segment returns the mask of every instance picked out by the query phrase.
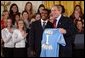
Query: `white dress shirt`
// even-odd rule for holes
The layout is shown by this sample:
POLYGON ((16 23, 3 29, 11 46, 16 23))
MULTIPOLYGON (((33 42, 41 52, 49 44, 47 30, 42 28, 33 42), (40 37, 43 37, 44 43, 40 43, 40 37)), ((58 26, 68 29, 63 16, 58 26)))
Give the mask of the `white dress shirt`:
POLYGON ((45 22, 45 26, 47 24, 48 20, 45 21, 41 19, 41 24, 43 27, 43 22, 45 22))
POLYGON ((57 20, 56 25, 57 26, 59 21, 61 17, 61 13, 56 19, 57 20))
POLYGON ((19 32, 21 31, 17 29, 15 30, 14 31, 12 37, 15 49, 16 48, 24 48, 25 46, 25 44, 26 38, 22 36, 21 32, 19 32))
POLYGON ((12 32, 11 34, 7 28, 5 28, 1 30, 1 33, 2 39, 4 42, 4 47, 11 48, 15 47, 14 46, 12 38, 12 32))

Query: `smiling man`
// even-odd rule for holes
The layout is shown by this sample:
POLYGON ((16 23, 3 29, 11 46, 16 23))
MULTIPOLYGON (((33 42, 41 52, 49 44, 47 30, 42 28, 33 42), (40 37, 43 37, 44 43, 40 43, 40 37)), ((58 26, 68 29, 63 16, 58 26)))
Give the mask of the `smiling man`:
POLYGON ((72 49, 73 37, 75 30, 75 28, 72 21, 71 22, 71 18, 70 20, 69 18, 62 15, 62 10, 60 5, 56 5, 51 8, 51 13, 52 15, 55 19, 53 23, 54 27, 55 28, 59 28, 59 31, 63 34, 67 45, 63 47, 64 46, 60 46, 60 52, 59 56, 62 57, 72 57, 72 49))
POLYGON ((48 18, 49 14, 48 9, 43 9, 42 13, 41 14, 41 19, 32 23, 29 35, 29 43, 32 50, 31 52, 35 53, 35 57, 40 57, 41 48, 41 44, 42 36, 44 29, 48 28, 52 28, 52 23, 48 21, 49 19, 48 18))

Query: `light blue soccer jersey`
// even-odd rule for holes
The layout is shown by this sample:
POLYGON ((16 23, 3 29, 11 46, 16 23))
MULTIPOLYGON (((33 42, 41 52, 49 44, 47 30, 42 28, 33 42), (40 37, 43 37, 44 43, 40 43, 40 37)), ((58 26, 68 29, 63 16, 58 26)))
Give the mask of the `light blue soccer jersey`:
POLYGON ((43 36, 41 44, 42 44, 41 47, 41 52, 40 57, 59 57, 59 44, 63 45, 64 47, 66 44, 63 36, 64 35, 60 33, 59 30, 60 29, 54 29, 50 28, 52 29, 45 29, 43 33, 43 36))

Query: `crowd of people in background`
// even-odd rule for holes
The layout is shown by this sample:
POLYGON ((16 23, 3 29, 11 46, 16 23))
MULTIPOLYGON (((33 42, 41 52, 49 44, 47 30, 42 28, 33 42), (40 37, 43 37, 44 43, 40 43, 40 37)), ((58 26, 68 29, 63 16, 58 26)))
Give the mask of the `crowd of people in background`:
MULTIPOLYGON (((73 12, 69 17, 65 15, 65 9, 63 5, 54 6, 52 9, 46 9, 44 5, 43 4, 39 5, 39 7, 36 13, 33 13, 33 6, 31 2, 27 2, 25 5, 24 9, 20 14, 17 4, 14 3, 11 5, 9 10, 5 10, 2 12, 1 21, 1 40, 2 48, 3 48, 1 53, 2 53, 4 57, 30 57, 34 56, 39 57, 41 49, 40 46, 41 48, 41 43, 40 45, 42 38, 42 34, 44 30, 40 24, 42 25, 44 24, 39 22, 41 21, 41 22, 45 21, 46 23, 46 28, 44 29, 49 28, 54 28, 53 23, 54 25, 55 16, 56 16, 60 13, 56 12, 55 11, 56 11, 56 8, 55 7, 59 8, 58 9, 58 11, 60 11, 61 16, 63 19, 67 19, 65 20, 67 21, 61 20, 62 21, 64 21, 65 23, 65 24, 62 22, 60 22, 64 24, 63 25, 61 26, 59 25, 58 27, 66 28, 66 31, 68 31, 67 33, 70 31, 68 30, 68 29, 71 29, 72 29, 71 26, 76 29, 75 32, 75 34, 84 34, 84 15, 82 11, 82 9, 80 5, 76 5, 74 8, 73 12), (67 28, 66 21, 67 22, 67 24, 70 24, 70 27, 67 28), (68 21, 72 21, 72 25, 70 22, 68 21), (64 27, 62 27, 62 26, 64 25, 64 27), (54 15, 54 11, 55 13, 54 15), (28 49, 29 48, 31 49, 28 49)), ((60 56, 63 56, 64 51, 63 53, 61 52, 63 51, 62 48, 65 49, 62 47, 61 46, 60 56)), ((70 34, 66 35, 63 33, 66 37, 67 36, 70 34)), ((68 51, 67 53, 69 53, 68 51)), ((62 32, 62 29, 61 30, 62 32)))

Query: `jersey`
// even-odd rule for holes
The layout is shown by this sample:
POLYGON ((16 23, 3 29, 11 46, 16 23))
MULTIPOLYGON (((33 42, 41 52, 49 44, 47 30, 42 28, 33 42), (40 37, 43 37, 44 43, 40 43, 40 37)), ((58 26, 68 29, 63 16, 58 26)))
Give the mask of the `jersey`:
POLYGON ((62 35, 59 31, 59 29, 55 29, 51 28, 52 29, 48 28, 50 29, 45 29, 43 33, 43 34, 42 38, 43 36, 41 43, 41 52, 40 57, 59 57, 59 44, 63 45, 64 47, 66 44, 66 43, 64 39, 63 34, 62 35))

